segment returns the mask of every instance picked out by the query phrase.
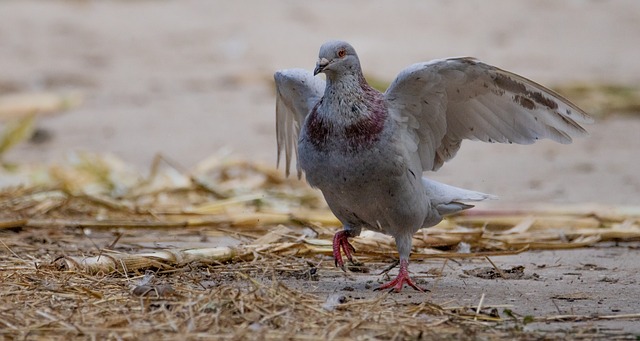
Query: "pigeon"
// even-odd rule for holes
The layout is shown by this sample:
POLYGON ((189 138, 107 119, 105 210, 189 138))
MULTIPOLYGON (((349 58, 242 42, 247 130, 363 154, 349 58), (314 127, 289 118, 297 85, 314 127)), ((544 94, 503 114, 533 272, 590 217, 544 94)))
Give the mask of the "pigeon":
POLYGON ((582 110, 555 92, 523 77, 468 57, 448 58, 413 64, 402 71, 383 94, 366 82, 356 50, 345 41, 329 41, 321 46, 314 72, 301 69, 278 70, 274 75, 276 87, 276 125, 278 165, 284 150, 286 176, 290 175, 290 166, 295 156, 298 178, 304 173, 309 184, 321 191, 330 209, 344 226, 333 238, 333 253, 335 264, 344 270, 343 253, 352 264, 355 250, 348 239, 359 235, 363 228, 393 236, 399 255, 399 271, 395 279, 377 288, 400 292, 405 284, 419 291, 424 291, 411 280, 408 268, 413 236, 419 229, 437 225, 444 217, 474 207, 468 203, 496 198, 492 195, 446 185, 423 176, 424 172, 437 170, 447 161, 454 157, 465 139, 496 143, 530 144, 545 138, 565 144, 572 142, 572 138, 588 135, 582 124, 593 123, 592 118, 582 110), (326 81, 316 76, 324 72, 326 81))

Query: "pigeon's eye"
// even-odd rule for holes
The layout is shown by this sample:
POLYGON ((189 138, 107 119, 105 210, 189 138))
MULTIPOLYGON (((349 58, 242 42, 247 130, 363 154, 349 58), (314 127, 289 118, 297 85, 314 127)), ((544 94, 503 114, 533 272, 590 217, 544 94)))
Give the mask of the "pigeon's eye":
POLYGON ((340 58, 342 58, 346 55, 346 51, 343 49, 342 49, 337 52, 337 56, 340 58))

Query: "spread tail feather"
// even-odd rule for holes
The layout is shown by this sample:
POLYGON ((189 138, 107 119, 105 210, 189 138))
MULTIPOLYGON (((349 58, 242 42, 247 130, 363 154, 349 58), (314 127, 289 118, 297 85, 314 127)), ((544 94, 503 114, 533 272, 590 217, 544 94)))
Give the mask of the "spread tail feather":
POLYGON ((475 206, 466 204, 463 202, 470 202, 488 200, 494 200, 498 198, 493 195, 480 192, 463 189, 445 184, 423 177, 422 181, 428 196, 431 200, 432 204, 442 216, 453 214, 461 211, 475 206))
POLYGON ((445 216, 454 214, 459 212, 463 210, 469 209, 474 207, 474 205, 470 205, 457 202, 449 202, 451 203, 443 204, 439 204, 435 206, 436 209, 440 215, 441 216, 445 216))

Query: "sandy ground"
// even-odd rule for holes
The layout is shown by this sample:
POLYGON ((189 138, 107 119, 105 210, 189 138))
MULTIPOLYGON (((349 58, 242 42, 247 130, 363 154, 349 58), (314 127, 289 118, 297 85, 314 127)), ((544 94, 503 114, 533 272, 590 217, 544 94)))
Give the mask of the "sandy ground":
MULTIPOLYGON (((637 275, 640 269, 637 257, 629 258, 628 253, 637 251, 637 245, 623 245, 616 247, 604 244, 594 249, 547 251, 535 251, 515 256, 507 256, 491 259, 502 269, 506 271, 520 266, 524 266, 524 276, 518 279, 484 278, 472 275, 474 269, 481 273, 494 272, 491 264, 483 259, 444 263, 440 260, 427 261, 411 268, 420 285, 431 290, 425 294, 406 289, 394 299, 416 302, 429 301, 444 306, 477 306, 484 294, 484 306, 500 306, 500 311, 506 307, 519 316, 600 315, 633 314, 638 311, 638 279, 637 275), (442 277, 432 275, 442 270, 442 277)), ((370 290, 383 282, 378 274, 387 266, 369 264, 370 275, 359 274, 345 275, 337 270, 319 273, 319 282, 298 283, 330 297, 343 296, 350 301, 380 295, 370 290)), ((537 322, 527 325, 525 330, 573 330, 577 332, 591 329, 614 333, 624 332, 640 335, 640 322, 622 321, 537 322)))
MULTIPOLYGON (((314 2, 274 1, 234 2, 186 0, 171 1, 0 1, 0 93, 31 91, 80 92, 85 103, 67 113, 41 120, 38 127, 52 134, 51 139, 41 144, 25 143, 12 150, 6 158, 14 162, 48 162, 61 159, 70 149, 113 153, 144 171, 158 152, 187 167, 226 147, 241 157, 275 164, 273 71, 284 67, 313 68, 321 42, 335 38, 351 41, 358 51, 366 74, 390 82, 401 69, 414 62, 449 56, 469 55, 551 86, 576 82, 640 85, 640 1, 480 1, 314 2)), ((497 194, 502 200, 492 205, 535 202, 640 205, 640 119, 612 115, 588 128, 592 136, 567 146, 544 142, 531 146, 505 146, 467 142, 455 159, 432 177, 451 184, 497 194)), ((562 253, 533 252, 513 258, 495 259, 500 264, 562 264, 540 270, 542 279, 519 283, 487 279, 479 289, 452 275, 445 294, 456 298, 462 292, 474 301, 482 290, 492 290, 491 303, 508 303, 514 297, 527 298, 529 313, 575 310, 590 313, 612 311, 639 312, 638 267, 640 260, 637 248, 611 247, 562 253), (550 298, 557 292, 585 292, 589 298, 552 306, 550 298), (601 264, 604 269, 583 276, 564 275, 585 263, 601 264), (601 281, 602 277, 621 278, 615 283, 601 281)), ((640 333, 636 322, 606 322, 609 327, 640 333)))

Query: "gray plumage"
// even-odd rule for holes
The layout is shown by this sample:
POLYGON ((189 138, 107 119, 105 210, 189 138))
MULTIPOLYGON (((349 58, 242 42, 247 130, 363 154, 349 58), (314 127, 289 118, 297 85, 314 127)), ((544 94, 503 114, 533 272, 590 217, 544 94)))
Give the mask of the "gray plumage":
MULTIPOLYGON (((423 171, 435 171, 455 155, 464 139, 504 143, 529 144, 546 137, 561 143, 570 143, 572 138, 587 134, 580 124, 593 122, 591 118, 580 109, 554 92, 525 78, 469 58, 452 58, 414 64, 403 70, 383 94, 369 86, 363 76, 357 54, 350 44, 340 41, 329 41, 321 47, 315 73, 326 73, 326 82, 308 71, 299 69, 282 70, 275 73, 277 92, 276 109, 278 160, 284 150, 287 176, 295 154, 298 176, 304 171, 308 182, 321 190, 331 210, 344 225, 345 232, 335 238, 344 238, 336 253, 336 263, 342 266, 340 247, 345 249, 346 237, 357 236, 363 227, 388 234, 395 238, 402 266, 408 263, 412 236, 418 229, 435 225, 445 216, 472 207, 464 203, 490 199, 491 195, 445 185, 422 176, 423 171)), ((400 276, 391 286, 400 291, 403 281, 415 287, 406 274, 406 280, 400 276)))

